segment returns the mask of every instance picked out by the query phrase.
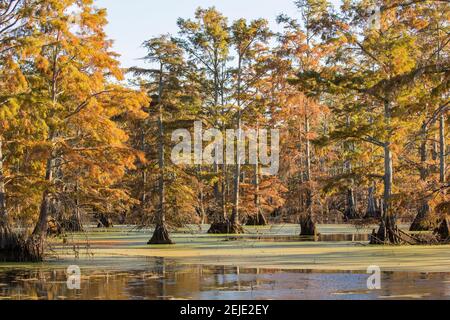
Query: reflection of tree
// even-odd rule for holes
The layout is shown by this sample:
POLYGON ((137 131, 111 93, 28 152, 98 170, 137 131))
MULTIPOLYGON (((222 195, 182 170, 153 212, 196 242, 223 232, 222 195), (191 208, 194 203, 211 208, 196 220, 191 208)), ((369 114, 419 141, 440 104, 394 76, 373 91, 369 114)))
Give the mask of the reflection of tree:
POLYGON ((264 297, 268 290, 273 298, 284 297, 287 291, 299 298, 297 289, 301 289, 301 297, 307 299, 320 299, 337 292, 344 293, 348 290, 360 290, 363 297, 382 296, 396 298, 417 296, 427 298, 431 297, 436 298, 446 297, 449 293, 446 283, 450 278, 450 274, 440 273, 430 274, 398 272, 383 273, 381 291, 367 292, 365 285, 365 276, 358 273, 320 273, 309 271, 293 271, 285 272, 274 269, 250 269, 220 266, 215 267, 178 265, 164 258, 151 260, 152 266, 145 269, 125 272, 121 271, 105 271, 93 269, 84 269, 81 284, 81 290, 68 290, 66 283, 67 277, 64 269, 51 270, 47 269, 19 270, 10 270, 0 272, 0 297, 15 299, 42 299, 55 300, 59 299, 108 300, 185 298, 189 299, 218 298, 224 294, 238 298, 247 294, 246 290, 252 288, 252 298, 264 297))

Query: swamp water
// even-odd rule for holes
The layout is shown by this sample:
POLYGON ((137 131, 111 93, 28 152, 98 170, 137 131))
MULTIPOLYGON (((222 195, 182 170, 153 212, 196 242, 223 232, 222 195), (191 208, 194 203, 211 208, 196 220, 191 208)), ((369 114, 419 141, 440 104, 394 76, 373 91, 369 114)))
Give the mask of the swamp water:
POLYGON ((260 299, 432 299, 450 299, 450 273, 416 273, 394 272, 382 273, 381 281, 382 285, 381 290, 367 290, 367 280, 369 275, 357 272, 330 272, 259 269, 219 266, 183 265, 171 260, 154 258, 134 259, 122 258, 121 259, 94 261, 75 261, 81 268, 81 286, 79 290, 70 290, 67 284, 66 269, 59 264, 46 263, 39 266, 10 266, 0 268, 0 299, 68 299, 72 300, 113 299, 219 299, 223 300, 260 299))
POLYGON ((149 235, 147 231, 137 233, 119 229, 112 232, 94 232, 77 236, 72 241, 83 243, 82 239, 89 238, 89 248, 79 248, 80 258, 75 259, 66 252, 70 246, 55 242, 52 249, 60 253, 61 257, 39 264, 0 264, 0 299, 84 299, 213 299, 230 300, 255 299, 450 299, 450 252, 450 247, 422 248, 412 252, 411 248, 385 249, 362 245, 356 246, 352 241, 365 241, 366 233, 355 233, 341 227, 322 227, 322 243, 296 243, 294 238, 289 238, 292 226, 271 232, 264 229, 261 236, 249 229, 250 236, 236 240, 232 238, 180 233, 173 234, 177 245, 170 248, 150 248, 144 244, 149 235), (382 271, 391 268, 391 272, 381 272, 381 290, 367 290, 367 281, 370 275, 363 271, 372 261, 381 261, 382 271), (67 283, 67 268, 72 265, 78 265, 81 272, 80 289, 71 290, 67 283), (431 269, 435 265, 440 267, 435 272, 417 272, 431 269), (165 258, 156 258, 162 254, 168 254, 165 258), (83 254, 84 249, 92 254, 83 254))

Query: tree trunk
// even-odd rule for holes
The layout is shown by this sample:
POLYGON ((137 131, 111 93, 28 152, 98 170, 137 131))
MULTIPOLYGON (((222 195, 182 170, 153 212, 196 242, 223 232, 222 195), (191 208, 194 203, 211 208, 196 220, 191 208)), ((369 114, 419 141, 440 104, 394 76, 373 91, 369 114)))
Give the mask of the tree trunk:
MULTIPOLYGON (((383 215, 380 227, 377 233, 372 235, 371 244, 399 244, 398 230, 395 216, 392 211, 391 196, 392 198, 393 176, 393 160, 390 137, 391 133, 390 132, 387 140, 384 144, 384 185, 383 208, 383 215)), ((388 102, 385 103, 385 122, 387 126, 387 130, 391 131, 391 104, 388 102)))
MULTIPOLYGON (((56 234, 62 233, 65 232, 75 233, 84 232, 84 229, 79 208, 75 208, 75 211, 72 216, 61 221, 56 222, 58 223, 60 228, 58 228, 58 225, 55 225, 56 229, 56 234)), ((51 233, 55 233, 54 231, 51 233)))
MULTIPOLYGON (((36 225, 32 234, 29 238, 26 243, 27 250, 29 251, 31 261, 43 261, 45 241, 47 233, 48 227, 48 221, 52 198, 52 196, 49 190, 45 190, 43 193, 40 209, 40 214, 36 225)), ((53 165, 54 161, 53 155, 47 160, 46 171, 46 175, 45 180, 50 184, 53 180, 53 165)))
POLYGON ((3 163, 2 140, 0 136, 0 261, 20 261, 20 257, 18 256, 20 244, 19 240, 17 236, 12 230, 8 219, 6 203, 6 197, 5 180, 3 168, 3 163))
MULTIPOLYGON (((254 183, 255 191, 254 200, 255 210, 256 208, 254 215, 250 215, 247 219, 247 220, 246 224, 250 226, 263 226, 267 225, 267 220, 263 213, 262 213, 260 205, 260 176, 258 158, 255 165, 254 166, 254 176, 255 174, 254 183)), ((257 133, 258 135, 258 130, 257 133)))
POLYGON ((204 194, 203 187, 201 187, 199 194, 199 213, 201 221, 201 225, 204 225, 206 222, 206 216, 204 202, 204 194))
POLYGON ((77 182, 75 186, 76 199, 75 200, 75 206, 73 214, 68 219, 61 216, 62 220, 63 221, 57 221, 59 222, 60 230, 56 231, 60 233, 63 232, 70 232, 75 233, 84 231, 81 214, 80 207, 80 203, 79 199, 78 194, 79 187, 77 182))
POLYGON ((100 228, 113 228, 113 224, 112 220, 108 215, 103 213, 99 213, 98 216, 98 223, 97 227, 100 228))
MULTIPOLYGON (((220 208, 221 215, 219 216, 216 211, 214 212, 213 221, 208 233, 226 233, 223 226, 228 220, 226 206, 227 171, 227 166, 225 161, 223 161, 222 165, 221 176, 220 173, 219 163, 214 163, 213 168, 218 180, 214 184, 214 194, 217 204, 216 208, 220 208), (221 186, 219 186, 219 181, 221 181, 221 186)), ((221 112, 223 117, 225 115, 225 111, 224 107, 225 103, 223 85, 220 79, 221 67, 219 63, 218 52, 216 49, 214 52, 214 105, 218 107, 220 103, 222 108, 221 112)), ((222 122, 222 133, 225 138, 225 128, 222 122)))
POLYGON ((220 194, 220 208, 214 214, 214 220, 210 227, 208 231, 209 234, 225 234, 234 233, 233 228, 241 232, 236 232, 241 234, 242 230, 239 225, 232 227, 229 218, 228 220, 226 205, 227 207, 227 189, 228 185, 227 176, 227 166, 224 160, 222 167, 222 180, 220 194))
POLYGON ((242 59, 242 55, 239 55, 238 62, 238 66, 237 103, 238 107, 237 116, 236 123, 237 121, 237 141, 236 160, 234 176, 234 182, 233 205, 232 214, 230 223, 231 223, 233 231, 237 232, 243 228, 240 228, 239 212, 241 173, 241 162, 240 147, 242 136, 242 125, 241 102, 241 96, 242 59))
POLYGON ((214 212, 215 215, 214 220, 210 227, 208 231, 209 234, 225 234, 232 233, 232 228, 230 224, 230 220, 228 219, 227 212, 227 189, 228 185, 227 176, 227 166, 225 162, 222 164, 222 180, 220 192, 220 209, 216 212, 220 212, 220 216, 214 212))
POLYGON ((0 217, 1 221, 7 221, 6 200, 5 180, 4 176, 3 167, 3 159, 2 144, 2 140, 0 136, 0 217))
POLYGON ((305 144, 305 177, 305 181, 307 184, 305 208, 306 210, 306 216, 303 214, 300 218, 301 236, 317 236, 317 230, 313 215, 313 198, 311 182, 311 147, 309 137, 310 130, 310 126, 309 117, 307 113, 309 111, 305 103, 305 105, 305 144))
POLYGON ((377 204, 377 202, 375 198, 375 187, 373 186, 374 187, 369 187, 368 192, 368 204, 365 219, 370 219, 379 218, 381 217, 381 213, 377 204))
POLYGON ((437 237, 440 242, 448 243, 450 239, 450 219, 449 217, 446 217, 442 218, 438 225, 438 226, 434 231, 434 233, 437 237))
POLYGON ((308 217, 301 217, 300 219, 300 223, 301 231, 300 236, 310 236, 317 237, 318 235, 316 223, 313 220, 311 216, 306 216, 308 217))
MULTIPOLYGON (((228 219, 226 209, 227 190, 228 184, 227 165, 224 161, 222 168, 222 177, 221 200, 221 208, 223 215, 220 221, 215 221, 210 227, 208 231, 209 234, 240 234, 244 232, 239 220, 239 204, 240 172, 240 165, 239 152, 237 152, 237 158, 236 169, 234 173, 233 207, 231 219, 228 219)), ((240 117, 238 114, 239 125, 238 123, 238 128, 240 128, 240 117)), ((240 140, 240 137, 238 137, 238 144, 240 140)))
POLYGON ((209 234, 242 234, 244 231, 243 227, 239 224, 234 224, 229 220, 225 220, 227 221, 217 222, 212 225, 208 231, 209 234))
MULTIPOLYGON (((48 219, 53 195, 48 188, 43 192, 38 221, 33 232, 24 244, 24 248, 26 259, 33 262, 42 261, 44 256, 44 252, 45 240, 47 235, 48 225, 48 219)), ((58 92, 58 59, 60 51, 57 45, 55 44, 52 64, 52 76, 50 93, 52 100, 53 106, 56 107, 58 98, 57 90, 58 92)), ((53 183, 54 168, 55 164, 55 150, 51 149, 50 156, 47 160, 45 176, 45 180, 49 185, 53 183)), ((57 135, 54 128, 50 128, 47 140, 49 143, 53 144, 55 136, 57 135)), ((58 32, 55 43, 59 43, 61 33, 58 32)))
POLYGON ((169 234, 168 230, 165 224, 157 224, 152 237, 147 244, 152 245, 164 245, 173 244, 173 242, 170 237, 169 234))
MULTIPOLYGON (((310 124, 308 115, 306 113, 305 117, 305 134, 306 138, 305 141, 305 145, 306 173, 306 182, 310 182, 311 180, 311 147, 309 138, 310 128, 310 124)), ((305 111, 306 112, 307 112, 307 107, 305 111)))
POLYGON ((142 182, 142 194, 140 204, 140 208, 142 215, 144 215, 147 204, 147 195, 146 191, 147 179, 147 174, 145 168, 142 168, 142 172, 141 176, 142 182))
POLYGON ((165 152, 164 132, 162 96, 163 90, 163 67, 161 64, 158 95, 159 115, 158 123, 159 127, 159 153, 159 191, 159 205, 158 209, 156 213, 156 227, 153 235, 148 244, 173 244, 173 243, 169 236, 166 224, 165 207, 165 157, 164 150, 165 152))
POLYGON ((431 209, 429 204, 427 200, 424 200, 424 201, 421 207, 419 208, 418 213, 413 222, 410 228, 410 231, 431 231, 435 229, 436 227, 436 222, 433 218, 431 213, 431 209))
MULTIPOLYGON (((347 202, 347 207, 344 214, 344 219, 347 221, 351 220, 358 219, 359 217, 356 206, 356 202, 354 192, 354 179, 351 177, 350 186, 347 190, 347 196, 346 194, 347 202)), ((352 162, 349 158, 345 164, 345 168, 348 174, 352 174, 353 169, 352 166, 352 162)), ((354 144, 350 142, 346 144, 345 148, 349 151, 354 151, 354 144)), ((351 128, 351 120, 350 116, 347 116, 347 128, 351 128)))
MULTIPOLYGON (((220 203, 221 198, 219 186, 219 182, 215 180, 213 188, 214 192, 214 196, 217 202, 220 203)), ((217 163, 215 163, 214 162, 213 167, 214 172, 218 179, 219 179, 219 173, 220 175, 219 168, 219 167, 217 163)))
POLYGON ((378 233, 374 230, 370 238, 370 244, 382 244, 380 245, 389 244, 401 244, 401 240, 396 222, 392 217, 385 214, 385 216, 382 220, 378 233))
POLYGON ((261 211, 259 211, 254 214, 247 217, 246 225, 249 226, 265 226, 268 224, 267 219, 261 211))
POLYGON ((440 149, 439 153, 440 163, 440 182, 442 183, 446 183, 446 154, 445 123, 445 113, 442 113, 441 117, 440 118, 440 128, 439 133, 440 139, 440 149))
POLYGON ((347 191, 347 207, 344 215, 346 221, 357 219, 359 218, 359 216, 356 207, 356 203, 355 199, 354 192, 353 188, 349 188, 347 191))
MULTIPOLYGON (((410 231, 430 231, 434 230, 435 226, 432 220, 431 211, 428 199, 423 199, 417 215, 414 220, 410 228, 410 231)), ((422 127, 422 140, 420 148, 420 157, 421 161, 420 174, 421 179, 425 184, 429 175, 429 171, 427 167, 427 145, 428 137, 427 126, 425 123, 422 127)))
MULTIPOLYGON (((45 190, 43 194, 40 209, 40 213, 38 221, 33 232, 33 236, 37 237, 41 237, 47 233, 47 223, 51 202, 51 195, 49 191, 45 190)), ((53 159, 48 159, 47 163, 46 172, 46 182, 53 182, 53 159)))
MULTIPOLYGON (((225 160, 224 159, 222 166, 222 180, 221 195, 221 199, 220 203, 221 203, 222 216, 224 221, 228 220, 227 219, 227 190, 228 186, 227 175, 227 165, 225 160)), ((224 128, 223 130, 223 134, 225 132, 224 128)))
MULTIPOLYGON (((383 206, 384 206, 383 211, 387 220, 391 221, 389 218, 392 213, 390 209, 391 205, 391 201, 393 180, 393 162, 390 137, 389 136, 388 141, 385 142, 384 147, 384 194, 383 201, 384 199, 383 206)), ((387 125, 387 130, 389 131, 391 130, 390 126, 391 122, 391 105, 388 101, 385 104, 385 121, 387 125)))
MULTIPOLYGON (((147 174, 146 169, 143 163, 141 163, 140 167, 142 171, 141 173, 142 187, 142 193, 140 201, 140 208, 142 216, 146 215, 145 214, 145 210, 147 205, 147 174)), ((143 127, 141 133, 141 148, 143 153, 146 154, 146 150, 145 131, 145 124, 144 122, 143 127)))
POLYGON ((206 214, 204 200, 204 188, 202 182, 202 167, 203 166, 199 165, 196 168, 196 176, 198 183, 199 190, 197 194, 197 205, 195 209, 200 219, 200 224, 203 225, 206 223, 206 214))
POLYGON ((432 149, 432 160, 434 161, 438 160, 439 154, 439 142, 438 144, 439 138, 437 134, 436 133, 433 140, 432 149))

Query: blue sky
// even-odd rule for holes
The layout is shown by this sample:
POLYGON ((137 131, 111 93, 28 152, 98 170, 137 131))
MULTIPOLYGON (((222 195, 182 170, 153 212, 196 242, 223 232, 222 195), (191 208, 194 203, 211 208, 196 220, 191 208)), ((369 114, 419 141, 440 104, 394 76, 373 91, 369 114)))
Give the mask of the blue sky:
POLYGON ((106 30, 110 38, 115 40, 114 50, 122 55, 121 60, 124 67, 128 67, 141 64, 137 59, 145 55, 145 53, 140 46, 143 41, 157 35, 177 32, 176 22, 179 17, 188 18, 193 17, 196 8, 214 6, 232 20, 243 17, 248 19, 265 18, 269 20, 275 31, 276 29, 276 16, 281 13, 286 13, 292 16, 298 16, 298 11, 294 4, 294 0, 125 0, 97 0, 96 5, 103 8, 107 8, 109 24, 106 30))

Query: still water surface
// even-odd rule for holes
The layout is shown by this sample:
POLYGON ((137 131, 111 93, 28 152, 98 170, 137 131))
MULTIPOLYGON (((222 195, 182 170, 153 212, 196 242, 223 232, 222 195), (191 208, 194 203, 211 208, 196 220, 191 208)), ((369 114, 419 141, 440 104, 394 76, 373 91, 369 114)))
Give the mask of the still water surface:
POLYGON ((1 265, 0 270, 0 299, 121 299, 220 299, 224 300, 257 299, 437 299, 450 299, 450 273, 413 273, 391 272, 382 274, 382 290, 367 290, 367 280, 369 275, 359 272, 331 272, 255 269, 219 266, 185 265, 173 260, 158 258, 133 258, 97 259, 71 262, 49 262, 38 265, 1 265), (66 268, 72 264, 80 265, 82 276, 80 290, 68 290, 66 268))

